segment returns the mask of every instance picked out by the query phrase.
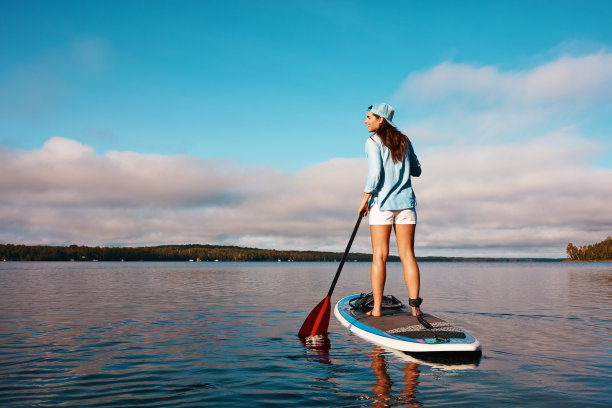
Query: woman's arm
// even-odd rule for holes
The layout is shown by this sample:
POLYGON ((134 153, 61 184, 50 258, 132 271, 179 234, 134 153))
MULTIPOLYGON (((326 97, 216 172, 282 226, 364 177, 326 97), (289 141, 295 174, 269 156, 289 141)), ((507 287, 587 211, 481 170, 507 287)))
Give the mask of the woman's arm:
POLYGON ((378 190, 381 179, 381 175, 383 170, 382 155, 381 157, 380 147, 371 137, 367 139, 365 149, 368 162, 368 173, 361 204, 359 205, 358 214, 363 216, 367 216, 369 211, 368 204, 372 193, 378 190))
POLYGON ((365 187, 363 191, 366 193, 373 193, 377 191, 381 182, 381 177, 383 170, 382 156, 381 153, 380 148, 376 142, 372 138, 368 138, 366 142, 365 148, 368 165, 368 173, 365 187))
POLYGON ((358 211, 358 215, 365 216, 369 215, 368 214, 368 203, 371 196, 371 193, 364 193, 363 196, 362 201, 359 207, 358 211))

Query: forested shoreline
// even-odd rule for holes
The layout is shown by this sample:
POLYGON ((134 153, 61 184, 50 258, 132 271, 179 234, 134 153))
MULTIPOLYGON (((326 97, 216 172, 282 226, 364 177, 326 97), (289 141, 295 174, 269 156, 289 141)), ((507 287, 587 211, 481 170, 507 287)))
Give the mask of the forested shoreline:
POLYGON ((586 245, 578 247, 571 243, 568 244, 566 250, 569 260, 574 261, 612 261, 612 237, 608 236, 605 240, 591 245, 586 245))
MULTIPOLYGON (((343 254, 334 252, 298 251, 288 251, 228 246, 202 245, 169 245, 145 247, 96 247, 72 245, 68 246, 34 246, 5 244, 0 246, 0 260, 13 261, 122 261, 130 262, 139 261, 164 261, 168 262, 195 261, 205 262, 270 261, 298 262, 311 261, 340 261, 343 254)), ((371 254, 351 253, 346 259, 350 261, 371 261, 371 254)))
MULTIPOLYGON (((304 262, 339 262, 344 254, 339 252, 295 251, 289 251, 227 246, 205 245, 196 244, 190 245, 169 245, 145 247, 96 247, 72 245, 68 246, 37 246, 6 244, 0 244, 0 260, 7 261, 73 261, 77 262, 92 261, 98 261, 133 262, 142 261, 183 262, 187 261, 202 262, 304 262)), ((474 257, 448 257, 428 256, 417 258, 423 262, 536 262, 561 261, 561 259, 541 258, 496 258, 474 257)), ((371 262, 372 254, 356 253, 349 253, 346 261, 371 262)), ((389 260, 395 262, 399 261, 399 257, 390 255, 389 260)))

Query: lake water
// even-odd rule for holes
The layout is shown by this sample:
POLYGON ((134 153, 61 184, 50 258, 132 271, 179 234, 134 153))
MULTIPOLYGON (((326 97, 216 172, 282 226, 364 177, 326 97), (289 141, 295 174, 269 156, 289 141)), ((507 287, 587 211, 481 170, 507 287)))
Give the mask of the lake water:
MULTIPOLYGON (((295 336, 307 314, 326 294, 338 265, 331 263, 17 263, 0 263, 0 406, 147 406, 224 406, 435 407, 612 407, 612 264, 540 263, 421 263, 423 310, 455 322, 479 339, 483 346, 482 359, 464 364, 452 361, 421 362, 410 356, 380 348, 348 333, 332 315, 329 330, 330 349, 307 347, 295 336)), ((332 298, 333 303, 345 295, 369 291, 368 263, 346 264, 332 298)), ((390 265, 386 293, 407 301, 399 264, 390 265)))

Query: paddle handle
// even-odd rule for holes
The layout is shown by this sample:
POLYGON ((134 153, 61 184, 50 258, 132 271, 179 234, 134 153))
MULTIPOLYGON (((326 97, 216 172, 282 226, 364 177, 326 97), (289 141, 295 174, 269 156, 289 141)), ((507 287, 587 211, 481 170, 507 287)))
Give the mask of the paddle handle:
POLYGON ((328 298, 330 298, 334 290, 340 275, 342 269, 351 247, 357 232, 359 228, 362 217, 362 215, 360 214, 355 225, 354 229, 352 233, 345 251, 336 273, 334 279, 327 295, 328 298))

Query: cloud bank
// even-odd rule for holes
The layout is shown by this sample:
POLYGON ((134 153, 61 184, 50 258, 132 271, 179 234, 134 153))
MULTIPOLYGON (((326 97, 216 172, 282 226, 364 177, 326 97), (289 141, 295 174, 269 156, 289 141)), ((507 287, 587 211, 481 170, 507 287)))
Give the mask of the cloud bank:
POLYGON ((612 93, 612 54, 602 52, 595 54, 576 57, 565 56, 530 70, 502 72, 495 66, 480 67, 464 64, 445 62, 423 73, 410 74, 398 91, 400 98, 411 98, 415 95, 421 100, 436 100, 445 99, 453 95, 461 95, 465 98, 474 97, 482 104, 488 105, 492 102, 499 102, 515 106, 537 106, 543 103, 548 103, 573 105, 579 102, 590 102, 600 100, 609 100, 612 93))
MULTIPOLYGON (((409 74, 393 97, 393 102, 408 113, 410 120, 402 124, 404 129, 423 142, 447 143, 459 141, 473 143, 527 140, 544 135, 562 127, 581 126, 601 127, 599 139, 609 139, 609 112, 612 107, 612 54, 602 51, 595 54, 574 57, 565 56, 527 70, 502 71, 497 66, 479 66, 449 62, 445 62, 426 71, 409 74)), ((607 158, 612 164, 612 154, 607 158)), ((609 150, 611 146, 609 142, 605 147, 609 150)))
MULTIPOLYGON (((423 175, 414 181, 418 202, 417 255, 510 256, 563 256, 568 241, 578 245, 600 241, 612 232, 612 169, 594 165, 602 153, 610 152, 610 142, 590 135, 584 128, 595 129, 602 121, 601 111, 612 102, 612 55, 602 52, 582 57, 563 57, 529 70, 504 72, 493 66, 482 67, 446 62, 423 72, 410 74, 399 88, 393 100, 399 112, 410 112, 411 118, 400 123, 413 141, 423 167, 423 175)), ((53 136, 38 151, 0 149, 0 242, 38 244, 143 245, 194 243, 226 244, 267 248, 342 251, 353 226, 367 170, 366 158, 338 158, 289 173, 269 167, 246 167, 231 161, 207 160, 185 155, 157 155, 112 151, 102 154, 77 141, 53 136)), ((354 251, 370 251, 368 229, 365 222, 354 245, 354 251)))
POLYGON ((90 148, 76 141, 54 136, 39 150, 29 152, 4 150, 0 154, 0 190, 0 242, 15 242, 62 244, 75 242, 99 245, 148 245, 168 243, 213 243, 286 248, 319 249, 334 248, 346 221, 352 214, 360 195, 360 179, 353 174, 365 172, 365 161, 358 159, 338 159, 312 166, 294 174, 283 173, 273 169, 260 167, 244 168, 233 162, 200 159, 187 156, 166 156, 112 151, 100 156, 90 148))
MULTIPOLYGON (((110 152, 101 156, 77 141, 54 137, 39 150, 30 152, 3 151, 0 169, 0 241, 14 243, 117 245, 151 245, 167 243, 212 243, 288 249, 342 250, 354 220, 366 167, 365 159, 337 159, 315 165, 295 173, 284 173, 268 168, 243 168, 234 163, 209 161, 185 156, 146 155, 128 152, 110 152)), ((612 201, 612 170, 594 168, 587 163, 598 147, 593 143, 587 143, 570 128, 522 144, 468 148, 448 148, 435 154, 421 157, 425 173, 415 183, 419 204, 418 252, 422 254, 561 255, 568 241, 599 241, 610 229, 612 218, 609 206, 612 201)), ((367 228, 362 228, 355 250, 368 251, 367 228)))

